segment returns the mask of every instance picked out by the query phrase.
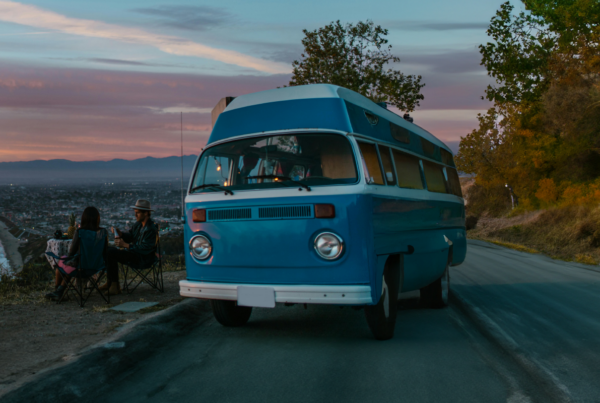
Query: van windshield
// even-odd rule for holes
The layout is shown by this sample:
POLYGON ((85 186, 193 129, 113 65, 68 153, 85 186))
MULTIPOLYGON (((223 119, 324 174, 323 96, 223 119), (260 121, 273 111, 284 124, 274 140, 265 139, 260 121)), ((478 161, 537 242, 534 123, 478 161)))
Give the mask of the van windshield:
POLYGON ((202 185, 216 185, 234 190, 258 189, 297 186, 299 181, 304 186, 321 186, 356 183, 358 179, 354 156, 349 140, 345 136, 330 134, 299 134, 290 136, 273 136, 257 137, 224 143, 210 148, 203 153, 196 170, 192 184, 192 193, 222 191, 222 189, 202 185))

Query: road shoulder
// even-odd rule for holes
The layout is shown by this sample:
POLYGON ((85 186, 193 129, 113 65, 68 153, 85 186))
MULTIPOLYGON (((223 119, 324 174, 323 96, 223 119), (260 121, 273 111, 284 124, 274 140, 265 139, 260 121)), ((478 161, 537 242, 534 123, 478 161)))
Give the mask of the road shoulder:
POLYGON ((147 315, 143 318, 124 326, 113 336, 84 350, 76 359, 47 368, 25 382, 12 386, 2 397, 3 403, 16 402, 45 402, 49 401, 78 402, 90 395, 98 396, 117 379, 121 379, 133 368, 153 353, 162 348, 178 337, 186 334, 211 316, 209 306, 204 300, 187 299, 182 302, 167 309, 147 315))

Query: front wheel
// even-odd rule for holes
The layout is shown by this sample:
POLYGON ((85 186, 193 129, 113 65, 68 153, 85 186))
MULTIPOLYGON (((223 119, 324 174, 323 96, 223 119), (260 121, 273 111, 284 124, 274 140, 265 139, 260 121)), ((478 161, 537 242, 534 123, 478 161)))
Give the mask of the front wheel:
POLYGON ((394 332, 397 313, 398 299, 400 278, 400 274, 399 270, 388 265, 384 271, 382 283, 382 293, 379 302, 375 305, 370 305, 365 307, 365 311, 367 322, 372 333, 377 340, 386 340, 390 339, 394 336, 394 332))
POLYGON ((215 318, 221 325, 229 327, 239 327, 245 325, 248 321, 251 315, 252 307, 238 306, 236 301, 214 300, 210 301, 215 318))

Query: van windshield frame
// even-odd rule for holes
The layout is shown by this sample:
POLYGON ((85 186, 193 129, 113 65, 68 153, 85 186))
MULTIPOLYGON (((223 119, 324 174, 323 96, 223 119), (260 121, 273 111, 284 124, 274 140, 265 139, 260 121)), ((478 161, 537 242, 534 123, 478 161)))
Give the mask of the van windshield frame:
POLYGON ((360 180, 355 151, 350 139, 344 135, 333 133, 295 133, 288 135, 280 134, 264 136, 256 136, 220 143, 204 150, 196 166, 188 194, 222 192, 224 187, 233 191, 272 189, 290 187, 352 185, 357 184, 360 180), (218 184, 218 187, 201 187, 207 184, 218 184))

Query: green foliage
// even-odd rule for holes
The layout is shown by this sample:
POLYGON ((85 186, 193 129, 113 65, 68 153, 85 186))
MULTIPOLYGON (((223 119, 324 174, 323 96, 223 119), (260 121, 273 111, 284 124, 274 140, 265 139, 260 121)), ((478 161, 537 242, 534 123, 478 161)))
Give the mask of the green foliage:
MULTIPOLYGON (((496 104, 487 114, 479 116, 479 127, 462 139, 456 160, 460 170, 476 175, 476 184, 489 190, 488 196, 492 197, 495 189, 505 183, 517 199, 526 203, 524 210, 570 202, 566 198, 588 201, 597 199, 596 190, 587 191, 581 187, 593 187, 600 173, 600 2, 594 0, 522 0, 527 11, 513 14, 514 7, 508 2, 503 4, 492 19, 487 33, 493 41, 481 46, 482 63, 497 83, 487 88, 485 96, 496 104)), ((482 205, 494 205, 492 199, 480 198, 482 205)))
POLYGON ((302 41, 304 51, 301 56, 302 60, 293 62, 293 75, 289 85, 293 86, 320 83, 339 85, 357 92, 376 102, 387 102, 405 111, 413 111, 424 98, 420 91, 425 84, 421 84, 421 76, 406 75, 399 71, 386 67, 393 63, 400 63, 400 58, 393 55, 387 39, 388 30, 376 25, 371 21, 359 22, 355 25, 349 24, 343 26, 339 20, 314 31, 303 30, 305 37, 302 41))
POLYGON ((488 69, 488 74, 496 79, 498 86, 488 86, 486 93, 487 99, 496 103, 530 101, 537 100, 548 84, 548 60, 555 43, 555 39, 545 28, 543 19, 523 12, 516 16, 512 15, 514 7, 507 1, 491 20, 487 33, 495 41, 479 47, 482 58, 482 64, 488 69))

